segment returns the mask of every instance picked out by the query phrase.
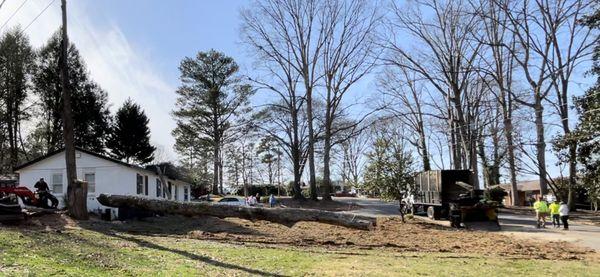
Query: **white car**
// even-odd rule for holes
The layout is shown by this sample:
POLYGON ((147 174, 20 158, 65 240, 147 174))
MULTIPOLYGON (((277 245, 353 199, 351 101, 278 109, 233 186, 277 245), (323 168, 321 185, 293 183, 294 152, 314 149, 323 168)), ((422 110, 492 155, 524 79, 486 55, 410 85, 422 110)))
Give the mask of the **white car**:
POLYGON ((231 196, 228 196, 224 197, 217 202, 216 203, 217 205, 221 205, 240 206, 245 206, 247 205, 245 199, 242 197, 231 196))

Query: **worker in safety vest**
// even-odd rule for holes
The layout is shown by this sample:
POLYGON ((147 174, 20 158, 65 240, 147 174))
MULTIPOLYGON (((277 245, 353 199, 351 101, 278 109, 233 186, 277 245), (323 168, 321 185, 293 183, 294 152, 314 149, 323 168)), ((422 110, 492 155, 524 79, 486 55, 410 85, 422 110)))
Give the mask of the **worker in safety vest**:
POLYGON ((554 201, 549 205, 550 215, 552 219, 553 226, 554 228, 558 228, 561 226, 560 221, 560 217, 559 210, 560 206, 557 201, 554 201))
POLYGON ((545 228, 546 218, 548 214, 549 210, 547 202, 544 200, 542 196, 536 196, 536 201, 533 206, 536 212, 537 228, 545 228))

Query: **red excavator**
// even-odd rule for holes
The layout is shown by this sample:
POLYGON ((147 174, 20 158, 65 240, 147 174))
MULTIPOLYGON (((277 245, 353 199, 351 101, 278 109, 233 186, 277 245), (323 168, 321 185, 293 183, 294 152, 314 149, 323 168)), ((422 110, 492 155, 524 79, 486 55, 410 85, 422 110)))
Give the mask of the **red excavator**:
POLYGON ((28 206, 45 209, 56 209, 58 205, 58 199, 48 192, 33 192, 25 186, 16 186, 16 184, 0 184, 0 222, 15 221, 21 220, 25 218, 19 199, 20 199, 23 205, 28 206))

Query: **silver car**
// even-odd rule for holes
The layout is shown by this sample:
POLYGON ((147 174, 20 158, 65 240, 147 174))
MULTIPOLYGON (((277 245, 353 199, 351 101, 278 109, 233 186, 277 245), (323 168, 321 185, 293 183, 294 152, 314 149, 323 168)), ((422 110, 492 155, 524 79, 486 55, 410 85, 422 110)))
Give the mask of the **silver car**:
POLYGON ((243 197, 231 196, 226 196, 219 200, 216 204, 219 205, 241 206, 245 206, 247 205, 245 200, 243 197))

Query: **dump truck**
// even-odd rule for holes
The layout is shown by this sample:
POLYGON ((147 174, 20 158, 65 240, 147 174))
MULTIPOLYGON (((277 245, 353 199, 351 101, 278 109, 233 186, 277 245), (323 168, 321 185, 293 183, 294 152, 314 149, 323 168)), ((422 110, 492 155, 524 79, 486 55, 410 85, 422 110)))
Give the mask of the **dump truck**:
POLYGON ((498 224, 497 210, 498 204, 493 201, 487 201, 484 197, 484 190, 477 189, 473 184, 474 176, 470 170, 436 170, 434 171, 424 171, 415 175, 410 203, 403 203, 410 207, 413 213, 426 212, 428 217, 435 220, 442 219, 448 219, 453 227, 460 227, 464 222, 471 221, 491 221, 498 224))

